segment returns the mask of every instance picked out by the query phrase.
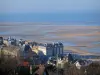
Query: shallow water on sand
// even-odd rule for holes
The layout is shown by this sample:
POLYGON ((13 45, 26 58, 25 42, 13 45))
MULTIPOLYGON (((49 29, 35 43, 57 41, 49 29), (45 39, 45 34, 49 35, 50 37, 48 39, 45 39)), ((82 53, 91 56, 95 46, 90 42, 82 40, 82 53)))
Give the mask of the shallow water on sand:
POLYGON ((74 46, 78 47, 78 49, 85 51, 100 53, 100 43, 97 42, 100 42, 100 26, 85 26, 87 25, 79 26, 79 25, 77 26, 73 25, 75 26, 71 25, 72 26, 65 25, 61 26, 63 25, 25 25, 15 24, 13 25, 7 24, 5 25, 0 25, 0 35, 3 36, 14 36, 18 39, 22 38, 23 39, 33 40, 34 41, 41 42, 45 43, 43 42, 60 42, 64 43, 64 46, 74 46))

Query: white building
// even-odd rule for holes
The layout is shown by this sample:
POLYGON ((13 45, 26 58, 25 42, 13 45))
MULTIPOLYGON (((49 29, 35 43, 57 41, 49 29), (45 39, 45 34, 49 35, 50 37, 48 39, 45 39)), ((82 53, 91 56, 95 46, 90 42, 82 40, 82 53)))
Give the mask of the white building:
POLYGON ((75 67, 76 65, 77 69, 81 69, 79 68, 90 65, 92 62, 90 62, 87 60, 80 60, 75 62, 75 67))
POLYGON ((58 55, 62 55, 63 53, 63 44, 61 43, 51 44, 53 43, 41 44, 43 43, 32 42, 32 49, 34 52, 35 50, 37 54, 51 56, 56 56, 58 53, 58 55))
POLYGON ((38 54, 43 55, 47 55, 47 51, 45 46, 38 46, 38 54))

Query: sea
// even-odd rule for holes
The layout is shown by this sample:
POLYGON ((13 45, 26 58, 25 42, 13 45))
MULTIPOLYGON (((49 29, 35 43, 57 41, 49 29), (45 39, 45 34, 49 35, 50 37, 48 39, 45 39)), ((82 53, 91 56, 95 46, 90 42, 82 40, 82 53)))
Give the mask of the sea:
MULTIPOLYGON (((100 13, 76 13, 70 12, 72 13, 0 13, 0 35, 14 35, 19 36, 23 34, 24 35, 20 37, 28 39, 33 39, 37 41, 39 40, 37 39, 44 41, 44 37, 50 38, 50 36, 52 40, 52 38, 56 38, 56 36, 50 34, 49 32, 55 31, 51 29, 53 28, 44 28, 45 26, 44 27, 42 26, 38 27, 38 26, 27 25, 25 23, 29 23, 40 24, 40 25, 42 24, 47 26, 54 25, 58 26, 65 25, 77 25, 82 26, 80 25, 87 26, 100 26, 100 13), (11 26, 9 25, 3 26, 2 23, 7 23, 5 24, 9 23, 7 24, 12 23, 19 23, 19 22, 23 22, 24 24, 21 25, 22 24, 19 24, 19 25, 15 24, 11 26), (36 34, 34 33, 36 30, 36 34), (31 33, 33 32, 34 34, 31 33), (4 29, 6 30, 3 30, 4 29), (42 29, 44 30, 41 30, 42 29), (31 37, 33 38, 30 38, 31 37)), ((100 53, 100 47, 95 48, 97 47, 89 49, 83 48, 80 49, 83 50, 88 50, 89 52, 100 53)), ((64 41, 60 41, 64 43, 64 45, 69 46, 75 46, 77 45, 72 42, 73 41, 69 42, 67 40, 67 43, 64 39, 64 41)), ((85 39, 89 39, 88 38, 78 37, 77 38, 81 40, 85 39)), ((98 44, 97 42, 99 41, 96 41, 96 44, 99 45, 100 45, 100 43, 98 44)), ((95 37, 89 37, 90 39, 95 37)), ((97 36, 97 38, 100 37, 100 36, 97 36)), ((55 42, 55 40, 52 41, 55 42)), ((59 39, 56 41, 57 42, 59 39)))
POLYGON ((43 23, 51 23, 59 25, 67 24, 65 25, 72 24, 76 24, 83 25, 81 24, 90 25, 100 25, 100 13, 98 12, 99 13, 95 12, 97 13, 74 13, 70 12, 72 13, 1 13, 0 16, 0 22, 28 22, 43 23))

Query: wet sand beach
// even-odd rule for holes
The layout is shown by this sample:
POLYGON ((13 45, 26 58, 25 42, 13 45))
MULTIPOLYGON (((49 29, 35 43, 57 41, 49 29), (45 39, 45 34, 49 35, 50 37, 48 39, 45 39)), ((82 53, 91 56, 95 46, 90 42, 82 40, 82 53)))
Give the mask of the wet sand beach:
POLYGON ((18 39, 23 38, 23 39, 35 41, 40 42, 46 43, 48 42, 52 43, 53 42, 60 42, 64 43, 65 49, 66 50, 76 50, 77 52, 90 53, 100 53, 100 26, 96 26, 90 25, 89 26, 85 25, 59 25, 49 24, 45 25, 47 24, 43 24, 27 23, 0 23, 0 36, 8 37, 9 36, 13 36, 17 38, 18 39))

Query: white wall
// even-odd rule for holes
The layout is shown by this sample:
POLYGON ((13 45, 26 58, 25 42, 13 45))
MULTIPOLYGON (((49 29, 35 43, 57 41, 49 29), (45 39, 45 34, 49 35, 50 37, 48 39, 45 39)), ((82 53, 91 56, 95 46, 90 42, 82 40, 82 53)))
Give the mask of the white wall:
POLYGON ((41 53, 42 51, 45 56, 46 54, 46 47, 42 46, 38 46, 38 49, 41 53))

